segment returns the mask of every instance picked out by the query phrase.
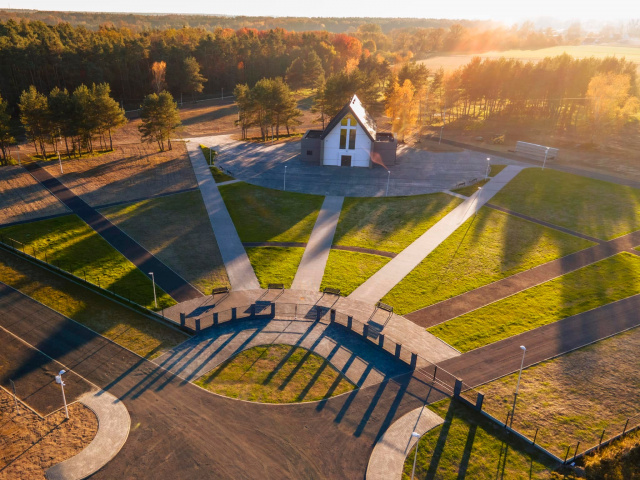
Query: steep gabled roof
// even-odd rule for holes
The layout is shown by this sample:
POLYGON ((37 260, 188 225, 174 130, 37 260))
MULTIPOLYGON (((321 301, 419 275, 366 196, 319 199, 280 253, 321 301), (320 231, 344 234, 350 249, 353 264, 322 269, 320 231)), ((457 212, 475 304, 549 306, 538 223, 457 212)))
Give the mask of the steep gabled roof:
POLYGON ((366 112, 358 97, 355 94, 351 99, 329 123, 323 132, 321 138, 324 140, 329 133, 335 128, 345 115, 351 113, 370 138, 372 142, 375 142, 376 136, 376 124, 372 117, 366 112))

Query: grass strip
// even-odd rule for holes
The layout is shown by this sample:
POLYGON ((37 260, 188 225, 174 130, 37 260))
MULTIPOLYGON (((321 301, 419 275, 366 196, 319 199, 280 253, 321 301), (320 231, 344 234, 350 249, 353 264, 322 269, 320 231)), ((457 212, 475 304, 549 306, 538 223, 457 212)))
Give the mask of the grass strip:
POLYGON ((260 284, 261 288, 267 288, 269 283, 283 283, 285 288, 290 288, 296 273, 304 252, 304 248, 296 247, 252 247, 246 249, 248 257, 260 284))
POLYGON ((331 250, 329 256, 322 281, 321 290, 327 287, 336 288, 340 289, 343 295, 349 295, 360 285, 391 260, 390 258, 364 253, 339 250, 331 250))

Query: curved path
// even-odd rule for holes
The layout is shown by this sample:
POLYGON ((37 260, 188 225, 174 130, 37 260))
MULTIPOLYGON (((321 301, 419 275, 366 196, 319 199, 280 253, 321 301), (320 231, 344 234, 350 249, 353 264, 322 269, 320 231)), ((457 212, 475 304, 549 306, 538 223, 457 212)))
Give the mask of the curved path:
POLYGON ((64 461, 49 468, 45 473, 47 480, 81 480, 96 472, 116 456, 126 441, 129 433, 131 423, 129 414, 123 403, 110 393, 100 390, 101 391, 85 394, 79 401, 94 412, 98 420, 98 432, 89 445, 76 455, 64 461))
POLYGON ((376 444, 371 455, 367 469, 366 480, 401 480, 404 462, 406 457, 417 441, 412 435, 413 431, 421 435, 444 423, 444 419, 424 406, 411 411, 395 421, 379 439, 376 444))

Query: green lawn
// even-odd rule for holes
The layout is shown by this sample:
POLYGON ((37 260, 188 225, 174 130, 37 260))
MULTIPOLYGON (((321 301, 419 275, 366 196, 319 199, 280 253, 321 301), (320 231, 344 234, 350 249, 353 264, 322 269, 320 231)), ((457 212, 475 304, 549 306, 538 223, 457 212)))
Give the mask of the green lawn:
POLYGON ((499 173, 506 168, 507 165, 491 165, 490 167, 490 171, 489 176, 492 177, 496 176, 499 173))
POLYGON ((477 190, 485 185, 490 180, 484 180, 484 179, 475 184, 460 188, 452 190, 452 191, 468 197, 474 194, 477 190))
MULTIPOLYGON (((547 479, 551 477, 550 471, 557 466, 528 444, 508 434, 502 429, 485 417, 460 403, 443 400, 428 407, 445 419, 444 424, 435 428, 424 434, 420 441, 416 465, 415 479, 455 480, 462 479, 484 480, 495 479, 521 480, 528 479, 547 479)), ((405 461, 402 479, 410 480, 414 457, 415 447, 409 453, 405 461)))
POLYGON ((543 171, 538 168, 530 168, 522 171, 490 201, 494 204, 601 239, 611 239, 640 229, 640 190, 611 183, 547 169, 543 171))
MULTIPOLYGON (((538 427, 537 443, 563 459, 568 446, 575 448, 577 441, 581 441, 580 452, 597 444, 604 428, 609 433, 605 439, 620 432, 627 418, 638 413, 638 393, 640 389, 640 376, 637 353, 640 349, 640 327, 531 367, 523 371, 519 389, 518 402, 513 424, 514 428, 532 439, 538 427)), ((498 419, 504 419, 512 407, 517 378, 516 373, 483 385, 480 389, 485 395, 483 408, 498 419)))
POLYGON ((93 330, 120 345, 146 358, 155 358, 168 349, 186 340, 188 336, 182 332, 170 328, 131 310, 69 280, 5 251, 0 250, 0 280, 34 299, 93 330))
POLYGON ((288 242, 307 242, 325 197, 273 190, 241 182, 220 187, 220 191, 242 241, 247 242, 277 241, 288 242))
POLYGON ((215 182, 218 183, 234 180, 234 177, 228 175, 218 168, 215 164, 215 158, 217 154, 214 149, 210 158, 211 149, 201 144, 200 147, 208 163, 209 163, 211 157, 213 160, 213 164, 209 167, 215 182))
POLYGON ((361 198, 346 198, 344 202, 334 239, 335 245, 355 246, 399 253, 459 204, 461 200, 446 194, 434 194, 405 197, 361 198))
MULTIPOLYGON (((110 245, 75 214, 61 217, 8 227, 0 230, 0 236, 11 238, 24 244, 26 253, 35 254, 39 259, 46 260, 64 270, 99 286, 114 291, 120 295, 148 308, 154 308, 152 280, 110 245)), ((177 303, 156 285, 159 307, 167 307, 177 303)))
POLYGON ((339 250, 331 249, 321 285, 321 290, 327 287, 335 288, 339 288, 343 295, 348 295, 392 259, 377 255, 339 250))
POLYGON ((285 288, 290 288, 305 249, 298 247, 253 247, 246 249, 248 257, 255 272, 261 287, 266 289, 269 283, 280 283, 284 284, 285 288))
POLYGON ((478 214, 462 225, 384 297, 383 301, 394 306, 401 315, 427 306, 525 270, 591 246, 590 242, 483 206, 478 214))
POLYGON ((498 301, 429 329, 430 332, 459 350, 465 352, 600 306, 640 293, 640 257, 627 253, 621 253, 498 301))
POLYGON ((212 288, 228 286, 229 283, 221 256, 200 191, 194 191, 151 199, 128 205, 111 207, 101 211, 107 218, 124 231, 176 272, 203 292, 208 294, 212 288))
POLYGON ((254 347, 238 354, 195 381, 196 384, 210 391, 233 398, 266 403, 288 403, 320 400, 353 390, 355 386, 325 359, 303 348, 280 344, 254 347))

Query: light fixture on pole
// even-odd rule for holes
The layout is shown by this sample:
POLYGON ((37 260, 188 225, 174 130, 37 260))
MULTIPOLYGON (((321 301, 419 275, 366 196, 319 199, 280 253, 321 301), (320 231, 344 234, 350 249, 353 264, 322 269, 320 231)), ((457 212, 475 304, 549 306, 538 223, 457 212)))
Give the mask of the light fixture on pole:
POLYGON ((411 480, 415 479, 414 478, 415 471, 416 467, 417 453, 418 453, 419 443, 421 436, 420 434, 414 431, 411 435, 413 438, 417 438, 415 451, 414 454, 413 468, 412 469, 411 480))
POLYGON ((388 179, 386 188, 386 192, 385 196, 388 196, 389 187, 390 179, 390 173, 391 173, 389 169, 388 172, 388 179))
POLYGON ((490 169, 490 157, 487 157, 487 167, 485 175, 485 180, 487 180, 489 175, 490 169))
POLYGON ((543 171, 546 164, 547 157, 550 147, 546 147, 544 160, 543 163, 542 169, 543 171))
POLYGON ((59 165, 60 169, 60 173, 63 174, 63 168, 62 166, 60 153, 58 152, 59 165))
POLYGON ((150 277, 151 275, 153 287, 154 301, 154 303, 156 310, 158 307, 157 299, 156 290, 154 272, 149 272, 150 277))
POLYGON ((66 419, 70 418, 69 417, 67 404, 64 389, 65 384, 64 383, 61 376, 67 372, 65 370, 61 370, 58 375, 55 376, 55 379, 56 383, 60 384, 61 388, 65 412, 66 419))
POLYGON ((285 165, 284 175, 283 180, 283 190, 286 191, 286 179, 287 165, 285 165))
POLYGON ((514 416, 517 399, 520 381, 522 373, 524 362, 526 351, 526 347, 522 345, 521 344, 520 348, 522 351, 522 355, 521 364, 518 377, 516 388, 514 396, 514 400, 512 412, 511 416, 511 420, 510 424, 512 425, 514 416))

